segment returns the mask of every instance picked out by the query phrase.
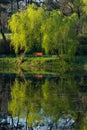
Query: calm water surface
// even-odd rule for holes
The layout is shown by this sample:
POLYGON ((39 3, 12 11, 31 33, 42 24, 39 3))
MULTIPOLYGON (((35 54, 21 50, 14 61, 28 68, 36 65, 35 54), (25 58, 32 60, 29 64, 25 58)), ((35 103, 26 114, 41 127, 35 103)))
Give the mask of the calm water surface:
POLYGON ((0 74, 0 130, 52 130, 87 130, 87 76, 83 75, 68 74, 54 75, 40 75, 42 74, 34 75, 26 75, 22 77, 14 74, 0 74))

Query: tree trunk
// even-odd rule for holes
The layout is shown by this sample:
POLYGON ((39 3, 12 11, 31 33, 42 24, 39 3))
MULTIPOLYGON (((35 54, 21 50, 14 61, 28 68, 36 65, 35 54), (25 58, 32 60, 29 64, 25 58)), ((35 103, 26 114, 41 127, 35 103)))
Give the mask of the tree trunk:
POLYGON ((6 38, 2 28, 4 28, 2 26, 1 19, 0 21, 0 32, 4 41, 5 42, 6 42, 6 38))
POLYGON ((11 11, 13 14, 13 0, 11 0, 11 11))
POLYGON ((25 1, 26 3, 26 7, 27 5, 27 0, 25 1))
POLYGON ((80 7, 78 7, 77 9, 77 13, 79 20, 81 16, 81 14, 80 7))
POLYGON ((4 42, 6 42, 6 37, 3 31, 2 32, 2 28, 1 31, 0 31, 4 42))
POLYGON ((18 0, 16 0, 17 4, 17 9, 19 9, 19 5, 18 0))

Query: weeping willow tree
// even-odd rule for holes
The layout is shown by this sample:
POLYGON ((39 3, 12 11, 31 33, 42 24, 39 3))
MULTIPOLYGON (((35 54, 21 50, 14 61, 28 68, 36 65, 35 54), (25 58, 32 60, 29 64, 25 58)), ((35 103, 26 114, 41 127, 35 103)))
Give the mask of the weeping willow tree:
POLYGON ((70 15, 72 16, 64 17, 63 14, 59 11, 52 11, 49 18, 46 21, 44 25, 43 23, 42 29, 43 37, 43 41, 42 45, 46 52, 47 53, 49 52, 58 54, 60 56, 65 55, 69 57, 70 58, 72 58, 74 55, 76 51, 76 48, 78 44, 76 32, 75 27, 76 29, 76 24, 78 20, 77 16, 76 14, 70 15))
POLYGON ((27 9, 25 11, 19 12, 13 15, 11 19, 9 21, 9 26, 12 32, 11 40, 11 44, 14 48, 15 52, 18 53, 20 49, 21 50, 25 52, 23 53, 29 52, 32 48, 36 48, 36 52, 37 50, 37 48, 43 48, 47 54, 56 54, 64 59, 63 57, 67 57, 70 61, 73 60, 76 50, 78 44, 76 32, 76 28, 78 20, 78 16, 75 14, 70 15, 72 16, 64 16, 61 11, 56 10, 50 11, 51 12, 45 10, 41 7, 36 7, 38 6, 31 4, 33 5, 29 5, 27 9))
POLYGON ((24 50, 24 52, 29 51, 34 45, 41 46, 41 33, 40 28, 46 17, 46 14, 43 8, 39 7, 41 8, 39 8, 36 6, 32 4, 31 6, 30 4, 26 10, 21 12, 17 12, 17 13, 12 15, 12 17, 9 21, 9 28, 11 29, 12 33, 11 40, 11 44, 14 48, 15 52, 18 53, 19 49, 22 50, 24 50))

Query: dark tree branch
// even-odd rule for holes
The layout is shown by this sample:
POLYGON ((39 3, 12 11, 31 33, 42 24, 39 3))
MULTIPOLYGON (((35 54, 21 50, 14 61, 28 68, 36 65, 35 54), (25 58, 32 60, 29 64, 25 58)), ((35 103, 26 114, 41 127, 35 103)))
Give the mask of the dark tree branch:
POLYGON ((4 41, 6 42, 6 38, 2 28, 2 24, 0 20, 0 32, 4 41))

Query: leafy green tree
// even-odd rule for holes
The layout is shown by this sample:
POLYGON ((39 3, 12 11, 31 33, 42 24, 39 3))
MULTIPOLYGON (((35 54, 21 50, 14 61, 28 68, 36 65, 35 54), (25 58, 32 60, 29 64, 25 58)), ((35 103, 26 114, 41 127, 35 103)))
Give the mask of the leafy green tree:
POLYGON ((58 50, 58 35, 61 36, 60 31, 62 31, 60 28, 59 30, 63 17, 62 13, 58 11, 53 11, 44 24, 43 24, 41 29, 43 34, 42 46, 45 50, 46 53, 52 52, 52 54, 54 49, 57 50, 58 50))
POLYGON ((73 11, 76 12, 79 19, 77 26, 76 30, 77 29, 78 36, 86 36, 87 32, 87 23, 86 19, 87 15, 87 1, 85 0, 81 0, 77 1, 79 0, 75 0, 72 2, 73 6, 73 11))
POLYGON ((84 35, 83 36, 87 33, 87 29, 86 28, 87 24, 84 24, 84 21, 86 21, 87 9, 87 1, 85 0, 58 0, 60 7, 60 9, 64 16, 68 16, 74 13, 76 13, 79 19, 76 29, 77 29, 78 36, 84 35), (84 34, 83 28, 85 28, 85 32, 84 34))
MULTIPOLYGON (((60 11, 57 10, 49 11, 44 10, 42 7, 38 7, 34 5, 33 4, 28 6, 28 7, 25 11, 19 12, 18 12, 12 16, 12 17, 9 21, 9 26, 12 32, 11 43, 11 44, 14 48, 15 52, 18 53, 19 49, 24 51, 24 54, 27 50, 28 52, 33 48, 35 48, 35 50, 39 50, 36 48, 44 48, 45 52, 47 53, 56 54, 60 56, 61 57, 67 57, 71 60, 75 54, 78 43, 77 36, 78 36, 78 32, 80 33, 79 27, 84 26, 82 27, 83 29, 86 25, 86 19, 82 16, 82 12, 84 12, 83 7, 83 2, 81 1, 77 2, 76 0, 72 1, 69 1, 69 2, 66 0, 65 3, 67 3, 71 7, 73 11, 72 12, 69 16, 64 16, 60 9, 60 11), (81 20, 79 22, 80 17, 83 17, 81 18, 81 20), (82 24, 83 22, 85 24, 83 25, 82 24), (81 5, 81 9, 80 7, 81 5), (81 24, 81 26, 79 25, 81 24)), ((62 2, 61 7, 64 3, 65 2, 62 2)), ((83 32, 87 32, 84 29, 83 30, 83 32)), ((48 1, 49 3, 49 0, 48 1)), ((82 32, 82 29, 81 30, 82 32)))
POLYGON ((49 18, 46 21, 42 26, 43 40, 42 46, 45 50, 47 54, 49 52, 53 53, 58 52, 56 53, 60 56, 64 55, 70 58, 72 58, 74 55, 76 51, 76 48, 78 43, 76 33, 76 29, 75 31, 77 21, 78 21, 77 15, 75 14, 72 15, 67 17, 64 17, 60 11, 52 11, 49 18))
POLYGON ((11 19, 9 21, 9 26, 12 32, 11 43, 11 44, 14 48, 14 49, 17 54, 19 49, 24 50, 24 52, 28 51, 30 50, 32 46, 37 45, 37 46, 41 46, 41 36, 42 38, 40 28, 41 28, 42 22, 44 22, 45 17, 46 17, 44 9, 40 7, 41 8, 37 8, 37 6, 36 6, 32 4, 33 5, 29 5, 29 6, 25 11, 19 12, 13 15, 11 19))
POLYGON ((80 16, 84 14, 82 13, 87 10, 87 2, 86 4, 87 1, 85 0, 56 0, 58 3, 60 7, 60 9, 63 13, 65 15, 71 15, 73 13, 77 13, 78 17, 80 18, 80 16))

